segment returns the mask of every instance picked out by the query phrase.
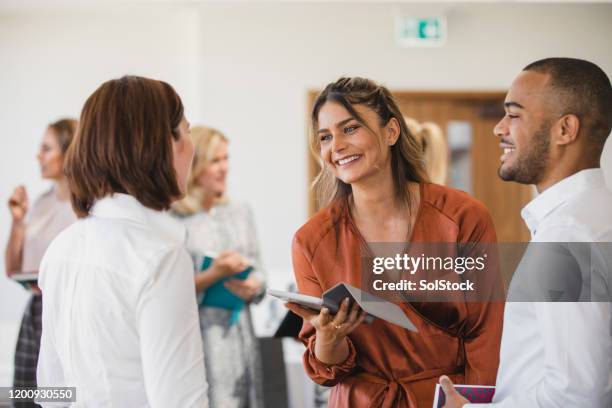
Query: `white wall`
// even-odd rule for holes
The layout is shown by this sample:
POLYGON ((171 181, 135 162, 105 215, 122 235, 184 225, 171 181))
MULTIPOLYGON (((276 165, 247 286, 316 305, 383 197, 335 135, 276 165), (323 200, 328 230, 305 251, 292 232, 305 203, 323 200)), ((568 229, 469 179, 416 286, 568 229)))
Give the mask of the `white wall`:
MULTIPOLYGON (((519 71, 528 63, 547 56, 572 56, 593 60, 612 76, 612 55, 609 51, 609 40, 612 36, 612 5, 540 5, 520 4, 442 5, 322 4, 234 4, 210 4, 202 8, 202 69, 203 119, 224 130, 232 140, 232 184, 234 195, 248 199, 255 207, 261 232, 266 263, 273 268, 287 268, 290 263, 290 237, 306 215, 306 89, 318 89, 342 75, 363 75, 385 82, 391 89, 436 90, 505 90, 519 71), (449 35, 448 46, 438 49, 402 49, 395 46, 393 39, 393 18, 396 13, 436 13, 447 14, 449 35)), ((612 162, 608 167, 612 177, 612 162)))
MULTIPOLYGON (((0 245, 3 255, 10 224, 10 217, 5 204, 15 184, 25 184, 32 198, 49 186, 40 179, 35 157, 42 134, 49 122, 65 115, 77 117, 85 100, 103 81, 129 73, 155 77, 172 83, 183 97, 188 113, 201 109, 200 77, 197 51, 199 47, 199 19, 196 13, 184 8, 158 8, 137 11, 129 8, 119 8, 111 12, 100 9, 90 12, 57 12, 0 15, 0 130, 0 155, 0 245)), ((0 279, 0 386, 7 385, 9 372, 18 325, 28 294, 14 283, 5 278, 2 272, 0 279)))
MULTIPOLYGON (((272 287, 291 279, 290 244, 292 234, 306 218, 306 90, 320 87, 342 75, 365 75, 383 82, 395 90, 504 90, 522 67, 533 60, 548 56, 572 56, 591 59, 612 76, 612 56, 610 49, 612 5, 475 4, 467 5, 313 3, 309 4, 241 3, 175 6, 151 4, 57 10, 44 12, 32 10, 3 12, 0 4, 0 147, 0 204, 5 203, 14 185, 24 182, 32 193, 41 191, 46 185, 40 181, 34 155, 46 123, 65 115, 77 116, 86 97, 103 81, 129 72, 165 80, 174 85, 183 97, 190 121, 220 127, 232 139, 230 189, 233 196, 251 203, 256 215, 265 263, 270 271, 272 287), (393 44, 393 16, 397 13, 445 13, 448 19, 449 38, 447 46, 439 49, 400 49, 393 44)), ((12 282, 0 277, 0 386, 5 384, 2 370, 10 360, 16 329, 27 295, 12 282)), ((9 226, 8 211, 0 208, 0 247, 4 248, 9 226)), ((611 145, 607 147, 606 171, 612 176, 611 145)))

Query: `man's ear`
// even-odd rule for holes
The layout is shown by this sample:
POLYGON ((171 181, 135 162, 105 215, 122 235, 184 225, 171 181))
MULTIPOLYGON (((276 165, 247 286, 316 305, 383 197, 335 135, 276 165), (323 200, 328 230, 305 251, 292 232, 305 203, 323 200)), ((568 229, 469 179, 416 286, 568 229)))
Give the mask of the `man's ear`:
POLYGON ((557 120, 553 128, 553 134, 554 140, 557 145, 567 145, 573 143, 577 140, 580 127, 580 120, 576 115, 572 114, 566 114, 557 120))
POLYGON ((389 146, 393 146, 397 141, 399 137, 400 133, 400 124, 396 118, 392 117, 387 123, 384 128, 385 136, 386 141, 389 146))

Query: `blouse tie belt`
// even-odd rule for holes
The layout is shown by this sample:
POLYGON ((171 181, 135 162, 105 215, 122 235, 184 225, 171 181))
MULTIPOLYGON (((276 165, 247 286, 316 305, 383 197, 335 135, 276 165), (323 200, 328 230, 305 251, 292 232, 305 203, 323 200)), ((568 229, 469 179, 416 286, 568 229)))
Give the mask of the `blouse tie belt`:
POLYGON ((400 400, 400 389, 406 396, 410 407, 418 408, 416 395, 411 389, 410 384, 418 381, 429 380, 433 378, 438 378, 442 375, 449 375, 462 373, 465 367, 459 366, 453 366, 423 371, 412 375, 396 379, 390 379, 378 376, 368 372, 362 372, 357 375, 362 380, 386 386, 383 403, 379 406, 382 408, 393 408, 397 407, 400 400))

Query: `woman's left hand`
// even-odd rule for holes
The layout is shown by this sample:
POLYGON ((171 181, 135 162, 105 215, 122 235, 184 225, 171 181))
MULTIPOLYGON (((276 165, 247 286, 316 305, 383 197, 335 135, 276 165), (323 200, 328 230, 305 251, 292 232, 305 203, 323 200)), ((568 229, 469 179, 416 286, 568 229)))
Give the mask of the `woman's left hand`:
POLYGON ((261 289, 263 284, 260 280, 255 277, 251 276, 244 280, 237 279, 235 278, 227 280, 224 284, 227 289, 234 294, 242 299, 246 302, 252 301, 255 296, 259 293, 261 289))

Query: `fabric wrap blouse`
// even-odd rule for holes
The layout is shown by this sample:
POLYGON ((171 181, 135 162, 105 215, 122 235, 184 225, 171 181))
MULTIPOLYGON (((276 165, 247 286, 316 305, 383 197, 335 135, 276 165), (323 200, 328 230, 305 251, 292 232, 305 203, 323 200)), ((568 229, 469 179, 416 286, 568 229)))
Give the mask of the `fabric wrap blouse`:
MULTIPOLYGON (((435 387, 440 375, 447 374, 455 384, 494 385, 498 366, 503 314, 503 302, 463 302, 412 303, 402 302, 400 306, 417 327, 418 332, 412 332, 379 319, 370 324, 362 324, 348 336, 350 355, 344 362, 337 365, 326 365, 317 359, 314 352, 315 331, 311 324, 305 322, 299 337, 307 346, 303 360, 308 375, 319 385, 334 386, 329 399, 329 407, 432 407, 435 387)), ((292 247, 293 265, 299 292, 307 295, 318 296, 341 281, 360 288, 360 266, 362 238, 352 219, 346 200, 336 202, 318 212, 295 234, 292 247)), ((491 218, 486 208, 479 202, 463 192, 438 185, 425 183, 420 185, 420 204, 412 234, 412 242, 495 243, 496 237, 491 218)))

